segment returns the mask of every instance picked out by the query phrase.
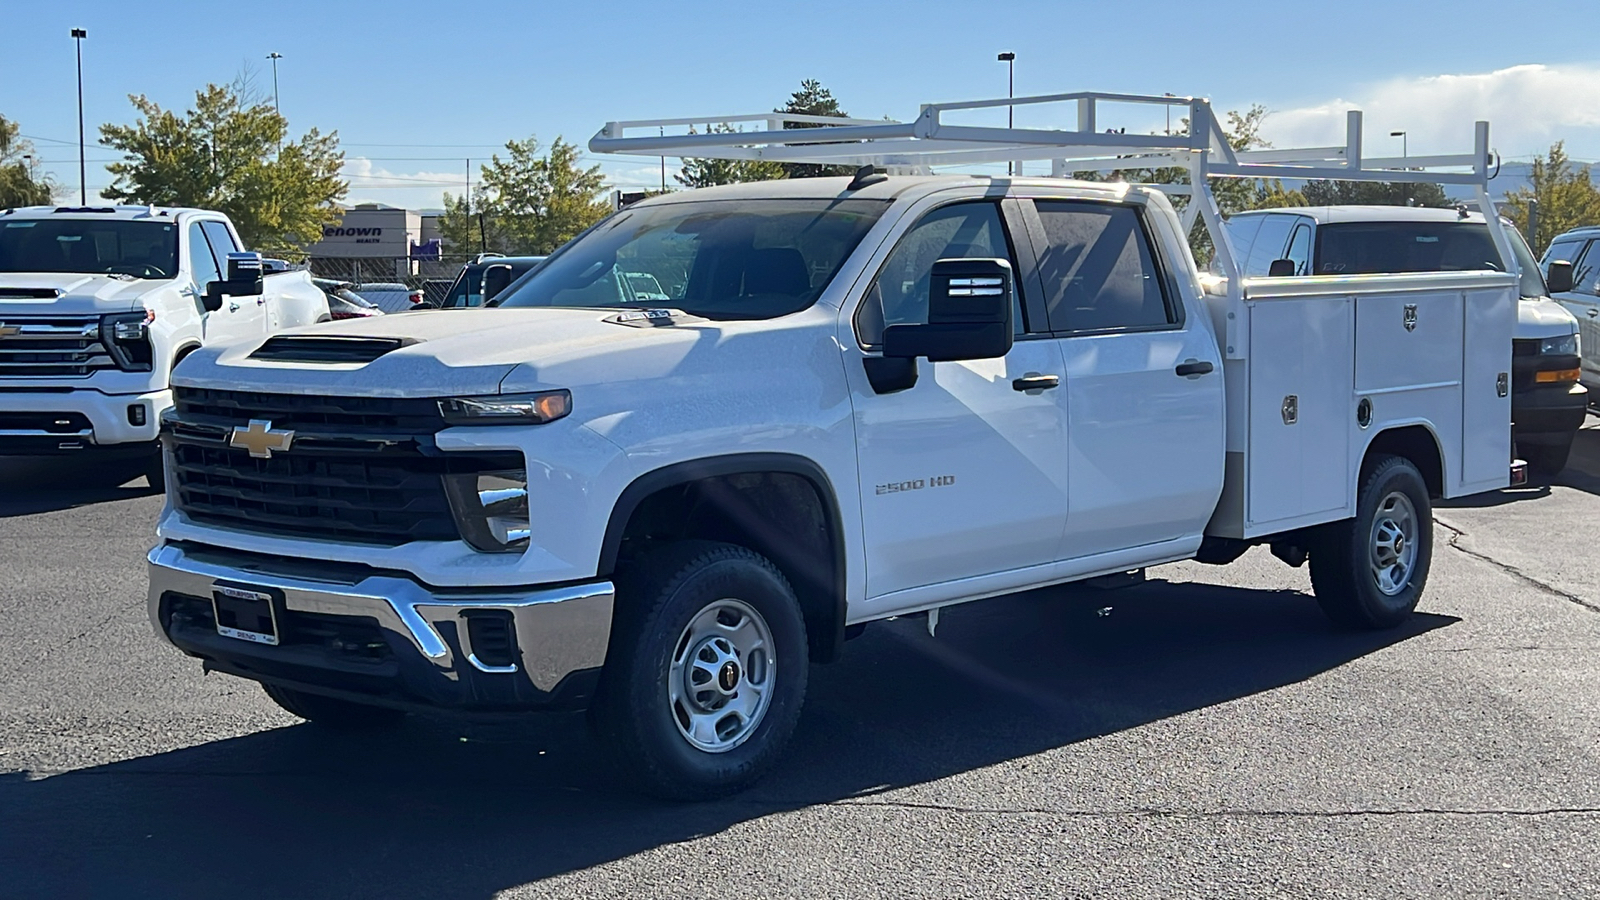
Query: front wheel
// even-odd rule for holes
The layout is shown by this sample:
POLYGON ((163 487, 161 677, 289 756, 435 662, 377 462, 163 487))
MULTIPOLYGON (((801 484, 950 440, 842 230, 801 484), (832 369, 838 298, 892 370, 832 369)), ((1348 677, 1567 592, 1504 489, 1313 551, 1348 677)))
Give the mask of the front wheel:
POLYGON ((600 737, 630 777, 647 792, 671 799, 706 799, 736 792, 756 781, 772 767, 794 730, 805 694, 809 665, 804 620, 791 586, 771 562, 744 547, 704 541, 684 541, 633 560, 619 574, 616 618, 601 684, 591 718, 600 737))
POLYGON ((1430 500, 1426 485, 1416 466, 1402 457, 1386 456, 1378 458, 1361 482, 1355 519, 1325 525, 1314 541, 1310 559, 1312 587, 1320 607, 1336 623, 1350 628, 1379 629, 1397 626, 1415 610, 1430 568, 1433 538, 1430 500))

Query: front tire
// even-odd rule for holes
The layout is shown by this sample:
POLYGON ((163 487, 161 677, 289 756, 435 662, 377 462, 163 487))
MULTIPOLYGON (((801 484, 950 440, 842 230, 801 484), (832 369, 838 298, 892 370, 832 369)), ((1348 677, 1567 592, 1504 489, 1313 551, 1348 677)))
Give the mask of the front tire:
POLYGON ((1382 629, 1399 625, 1416 609, 1430 568, 1433 539, 1429 493, 1419 470, 1409 460, 1394 456, 1378 457, 1361 482, 1355 519, 1325 525, 1313 545, 1310 561, 1312 586, 1319 605, 1328 617, 1345 628, 1382 629))
POLYGON ((380 729, 398 724, 406 716, 402 710, 361 704, 272 684, 261 684, 269 698, 286 711, 320 726, 343 731, 363 731, 380 729))
POLYGON ((634 559, 619 573, 617 611, 601 685, 591 714, 596 731, 630 778, 644 791, 669 799, 710 799, 742 790, 770 771, 793 733, 804 700, 809 664, 804 620, 793 591, 784 576, 765 558, 741 546, 705 541, 683 541, 634 559))

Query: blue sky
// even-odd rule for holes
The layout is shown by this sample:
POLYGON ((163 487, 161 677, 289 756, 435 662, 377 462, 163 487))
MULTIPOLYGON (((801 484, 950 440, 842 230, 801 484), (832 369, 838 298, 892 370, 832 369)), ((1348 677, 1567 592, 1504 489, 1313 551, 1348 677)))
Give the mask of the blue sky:
MULTIPOLYGON (((1345 108, 1366 109, 1368 154, 1399 152, 1390 130, 1407 129, 1411 154, 1469 150, 1472 119, 1491 119, 1495 146, 1509 159, 1527 158, 1562 138, 1576 159, 1600 159, 1600 54, 1592 0, 1307 3, 1150 0, 1140 4, 919 2, 700 3, 330 2, 246 3, 0 0, 4 53, 0 55, 0 114, 18 122, 62 185, 77 186, 74 27, 85 27, 84 70, 90 192, 108 183, 109 150, 93 146, 99 123, 132 121, 127 94, 142 93, 164 106, 186 108, 205 82, 230 82, 247 66, 255 68, 258 86, 271 91, 270 52, 279 52, 281 106, 295 133, 311 126, 338 131, 349 159, 352 199, 431 207, 444 189, 460 193, 469 157, 485 158, 510 138, 563 136, 582 145, 607 119, 731 115, 779 106, 804 77, 818 78, 854 116, 911 118, 920 103, 1005 95, 1007 73, 996 52, 1015 51, 1018 95, 1083 89, 1210 96, 1220 111, 1262 103, 1273 111, 1265 133, 1280 146, 1339 142, 1345 108)), ((617 183, 643 185, 660 179, 656 160, 607 160, 604 171, 617 183)))

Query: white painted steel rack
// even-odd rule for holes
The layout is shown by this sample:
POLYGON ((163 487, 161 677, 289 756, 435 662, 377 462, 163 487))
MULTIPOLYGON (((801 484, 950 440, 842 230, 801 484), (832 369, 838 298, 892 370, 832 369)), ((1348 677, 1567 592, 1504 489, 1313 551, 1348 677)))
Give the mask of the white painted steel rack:
MULTIPOLYGON (((1338 146, 1234 151, 1206 98, 1076 91, 1069 93, 923 105, 916 120, 908 122, 771 113, 608 122, 588 143, 591 151, 617 155, 665 156, 882 167, 892 174, 931 174, 934 167, 1049 160, 1052 177, 1066 177, 1075 172, 1177 167, 1188 172, 1189 183, 1149 185, 1192 198, 1182 213, 1184 229, 1192 229, 1197 218, 1205 221, 1221 271, 1235 276, 1240 272, 1209 178, 1235 178, 1433 183, 1474 187, 1479 210, 1495 210, 1486 188, 1494 162, 1487 121, 1476 122, 1471 153, 1421 156, 1365 158, 1362 151, 1362 112, 1347 112, 1345 143, 1338 146), (1061 117, 1075 120, 1075 128, 996 127, 955 124, 946 121, 951 114, 1011 107, 1040 108, 1055 104, 1076 106, 1061 117), (1189 132, 1144 134, 1100 130, 1103 105, 1135 106, 1188 116, 1189 132)), ((1498 216, 1486 215, 1494 241, 1509 269, 1516 271, 1516 258, 1498 216)), ((1242 278, 1229 276, 1229 308, 1243 301, 1242 278)))

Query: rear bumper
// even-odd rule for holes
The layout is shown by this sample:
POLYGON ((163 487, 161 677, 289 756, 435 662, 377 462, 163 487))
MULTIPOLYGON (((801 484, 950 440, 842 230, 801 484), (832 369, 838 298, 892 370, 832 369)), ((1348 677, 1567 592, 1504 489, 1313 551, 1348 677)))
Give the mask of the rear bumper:
POLYGON ((397 573, 312 565, 191 545, 162 544, 149 552, 149 615, 159 637, 214 669, 243 677, 385 705, 483 711, 582 707, 592 695, 608 648, 613 603, 613 586, 605 582, 558 587, 461 590, 430 588, 397 573), (209 604, 218 582, 274 595, 280 644, 268 647, 218 635, 209 604))
POLYGON ((170 389, 134 394, 106 394, 94 389, 77 389, 66 391, 0 391, 0 455, 45 455, 72 454, 99 447, 153 443, 158 439, 161 413, 172 405, 170 389), (133 424, 140 417, 143 424, 133 424), (143 411, 130 412, 133 407, 143 411))
POLYGON ((1584 422, 1589 401, 1588 390, 1581 385, 1568 383, 1534 386, 1512 393, 1513 439, 1522 443, 1552 445, 1568 442, 1584 422))

